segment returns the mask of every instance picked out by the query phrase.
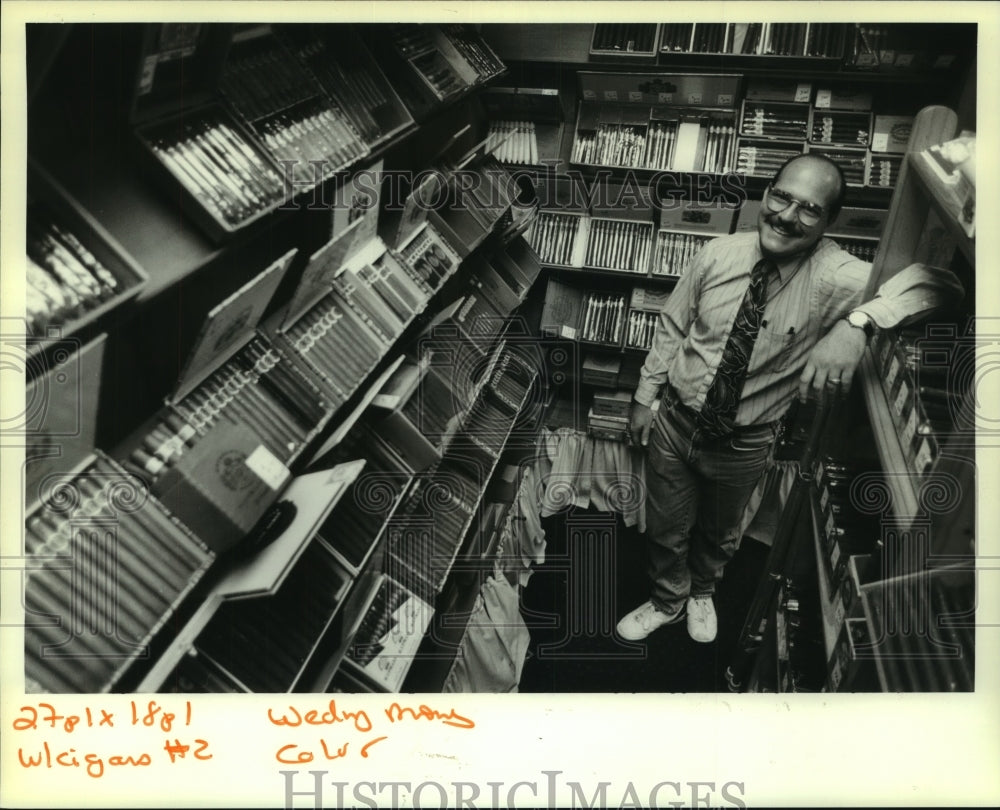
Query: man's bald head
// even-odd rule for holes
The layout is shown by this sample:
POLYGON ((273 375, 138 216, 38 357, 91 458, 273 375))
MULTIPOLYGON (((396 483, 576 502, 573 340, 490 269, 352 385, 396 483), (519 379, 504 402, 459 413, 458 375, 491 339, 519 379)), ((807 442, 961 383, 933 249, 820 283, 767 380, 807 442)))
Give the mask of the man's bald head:
POLYGON ((823 155, 809 153, 794 156, 779 167, 771 183, 777 186, 787 168, 795 171, 807 169, 816 176, 817 189, 829 195, 829 200, 825 206, 827 213, 827 226, 834 221, 842 208, 847 188, 846 179, 840 166, 834 161, 823 155))

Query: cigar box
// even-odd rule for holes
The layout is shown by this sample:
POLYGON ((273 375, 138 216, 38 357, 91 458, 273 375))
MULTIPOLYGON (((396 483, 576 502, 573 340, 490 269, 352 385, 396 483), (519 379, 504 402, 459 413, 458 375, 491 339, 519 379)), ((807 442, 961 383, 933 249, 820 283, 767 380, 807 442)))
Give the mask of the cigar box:
POLYGON ((793 80, 764 79, 755 78, 748 80, 745 93, 745 102, 779 102, 801 104, 809 104, 812 97, 812 83, 793 80))
POLYGON ((365 467, 361 459, 329 469, 297 476, 283 493, 282 503, 292 516, 284 529, 262 539, 260 547, 248 549, 228 567, 223 585, 226 592, 240 597, 225 599, 197 635, 194 646, 199 656, 212 662, 251 692, 283 692, 300 690, 306 674, 320 666, 321 642, 328 637, 355 579, 355 572, 348 569, 319 533, 321 527, 365 467), (260 650, 268 649, 267 661, 261 659, 260 650))
POLYGON ((580 72, 580 101, 570 162, 583 165, 603 165, 656 170, 697 171, 721 171, 725 167, 706 157, 719 154, 716 144, 727 129, 734 126, 733 113, 741 77, 729 75, 672 74, 609 74, 580 72))
POLYGON ((679 233, 702 234, 714 236, 728 234, 731 230, 735 209, 717 203, 707 204, 700 204, 696 202, 672 199, 662 205, 659 226, 661 230, 679 233))
POLYGON ((882 115, 876 114, 874 118, 871 148, 872 152, 902 154, 906 152, 913 124, 913 116, 882 115))
POLYGON ((581 369, 581 380, 585 384, 608 388, 616 388, 619 383, 619 375, 622 365, 620 357, 588 353, 584 357, 581 369))
POLYGON ((534 284, 541 270, 541 265, 538 254, 531 247, 525 237, 517 237, 509 242, 502 251, 495 253, 493 257, 493 266, 504 279, 510 288, 515 291, 522 300, 534 284))
POLYGON ((352 26, 340 24, 288 24, 278 26, 278 31, 296 56, 312 73, 328 95, 345 111, 369 148, 373 149, 414 127, 412 116, 352 26))
POLYGON ((28 317, 25 346, 28 357, 34 357, 47 346, 72 337, 85 340, 92 335, 109 311, 123 309, 130 305, 147 281, 146 273, 113 237, 37 162, 29 158, 27 180, 28 255, 44 275, 37 285, 32 283, 33 270, 27 274, 28 317), (68 287, 79 301, 76 305, 63 293, 70 281, 62 281, 56 268, 68 251, 79 262, 89 278, 88 286, 78 293, 79 281, 68 287), (39 305, 38 309, 31 305, 33 288, 41 288, 39 305), (95 284, 100 288, 95 294, 91 288, 95 284), (49 292, 50 282, 58 288, 49 292))
POLYGON ((692 42, 694 27, 694 23, 662 23, 661 28, 659 48, 662 53, 687 52, 692 51, 692 42))
POLYGON ((772 178, 784 162, 804 151, 804 144, 800 141, 763 140, 754 138, 740 137, 737 143, 737 173, 755 177, 772 178))
POLYGON ((741 135, 759 139, 790 141, 804 141, 809 134, 809 109, 808 105, 792 102, 762 101, 745 99, 742 106, 739 131, 741 135))
POLYGON ((173 46, 175 24, 148 24, 144 29, 130 120, 142 158, 182 215, 194 221, 217 244, 247 230, 283 203, 290 189, 281 168, 254 135, 228 110, 217 91, 232 32, 231 26, 197 26, 189 47, 178 49, 173 46))
POLYGON ((537 254, 541 263, 552 266, 571 267, 582 267, 589 238, 590 217, 583 212, 560 210, 541 210, 526 234, 527 242, 537 254))
POLYGON ((625 441, 628 434, 629 421, 627 417, 604 417, 596 415, 591 408, 588 414, 588 435, 597 439, 612 441, 625 441))
POLYGON ((215 555, 187 526, 179 522, 149 490, 144 481, 132 475, 94 446, 105 335, 86 344, 58 347, 52 367, 27 384, 24 424, 8 432, 21 436, 25 448, 24 489, 26 567, 23 602, 25 606, 25 686, 28 692, 104 693, 113 690, 148 662, 151 643, 212 564, 215 555))
POLYGON ((669 290, 664 290, 645 287, 634 287, 631 293, 629 304, 631 309, 649 312, 659 312, 665 306, 670 294, 669 290))
POLYGON ((868 147, 872 136, 872 116, 870 112, 848 111, 814 108, 810 109, 809 139, 811 143, 855 147, 859 146, 868 147))
POLYGON ((356 677, 373 691, 397 692, 401 689, 407 673, 433 617, 435 609, 389 576, 385 576, 374 594, 348 649, 342 665, 346 673, 356 677))
POLYGON ((598 416, 610 416, 628 419, 631 411, 632 392, 624 390, 604 389, 594 390, 592 412, 598 416))
POLYGON ((403 223, 412 223, 407 229, 401 224, 395 243, 394 252, 410 270, 418 273, 425 278, 428 289, 436 292, 455 272, 461 263, 462 259, 457 251, 444 237, 434 224, 427 221, 428 209, 417 205, 412 205, 409 199, 403 213, 403 223))
POLYGON ((287 170, 296 193, 310 189, 367 155, 369 150, 351 118, 341 105, 326 93, 313 74, 294 55, 276 35, 270 24, 250 24, 236 26, 224 63, 219 88, 229 107, 255 136, 275 162, 287 170))
POLYGON ((543 335, 573 339, 577 338, 577 330, 583 299, 583 291, 577 288, 550 278, 547 284, 545 298, 540 323, 540 330, 543 335))
POLYGON ((880 237, 888 215, 888 210, 867 207, 845 206, 841 210, 837 218, 827 231, 827 235, 833 237, 841 237, 862 238, 876 240, 880 237))
POLYGON ((848 186, 863 186, 868 168, 869 153, 867 149, 852 149, 845 147, 831 147, 812 144, 808 144, 806 151, 811 154, 821 154, 835 161, 841 168, 844 173, 848 186))
POLYGON ((470 284, 473 290, 484 296, 492 308, 503 317, 509 316, 521 303, 520 293, 510 288, 490 259, 482 258, 472 263, 469 274, 470 284))
POLYGON ((654 61, 659 41, 660 24, 652 23, 613 23, 609 24, 595 24, 591 41, 590 54, 604 61, 650 62, 654 61))
POLYGON ((601 290, 585 291, 581 305, 581 314, 577 325, 578 341, 611 347, 621 347, 627 331, 627 313, 628 309, 626 296, 618 293, 611 293, 601 290))
POLYGON ((649 271, 653 233, 653 212, 648 190, 633 186, 624 186, 608 183, 603 186, 602 191, 592 205, 592 215, 587 223, 583 266, 647 275, 649 271))
POLYGON ((872 93, 861 90, 855 90, 845 87, 837 87, 821 86, 817 88, 813 108, 820 110, 839 110, 872 111, 872 93))
POLYGON ((440 33, 449 40, 459 57, 476 72, 474 83, 481 84, 499 76, 506 71, 506 67, 498 55, 480 35, 475 26, 461 23, 450 23, 440 25, 440 33))
POLYGON ((894 188, 898 180, 905 155, 894 155, 874 152, 870 154, 865 177, 865 186, 888 188, 894 188))

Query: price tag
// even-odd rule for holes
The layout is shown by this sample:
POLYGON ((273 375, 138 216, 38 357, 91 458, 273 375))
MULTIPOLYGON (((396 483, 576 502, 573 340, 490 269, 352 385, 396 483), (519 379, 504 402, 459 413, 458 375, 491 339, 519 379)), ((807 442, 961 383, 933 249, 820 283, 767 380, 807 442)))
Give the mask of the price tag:
POLYGON ((894 409, 897 416, 901 416, 909 395, 909 388, 905 380, 901 384, 896 396, 894 403, 894 409))
POLYGON ((808 103, 811 95, 811 84, 798 84, 795 91, 794 100, 795 102, 804 103, 808 103))
POLYGON ((832 539, 830 551, 831 567, 835 572, 840 559, 840 553, 839 544, 836 539, 832 539))
POLYGON ((819 486, 824 474, 825 469, 821 460, 816 466, 815 481, 816 485, 819 486))
POLYGON ((687 104, 702 104, 702 93, 688 93, 687 104))
POLYGON ((911 67, 914 59, 914 54, 910 53, 902 53, 897 55, 894 64, 898 67, 911 67))
POLYGON ((583 89, 583 98, 586 100, 597 100, 597 95, 595 91, 591 89, 583 89))
POLYGON ((878 62, 878 56, 873 53, 863 53, 856 55, 855 64, 859 66, 864 66, 868 67, 876 65, 878 62))
POLYGON ((876 133, 873 137, 871 150, 874 152, 882 152, 887 150, 888 146, 888 133, 876 133))
POLYGON ((263 445, 259 445, 246 459, 245 465, 273 490, 277 490, 281 488, 290 476, 290 470, 263 445))
POLYGON ((834 543, 834 531, 836 527, 832 513, 830 513, 827 518, 825 526, 825 531, 828 544, 834 543))
POLYGON ((834 603, 834 625, 838 627, 842 626, 845 616, 845 610, 843 602, 839 599, 835 598, 834 603))
POLYGON ((821 511, 825 511, 827 503, 829 502, 829 492, 828 487, 824 486, 821 493, 820 504, 821 511))
POLYGON ((640 91, 629 91, 629 101, 634 102, 643 102, 643 93, 640 91))
POLYGON ((560 333, 562 337, 572 339, 576 339, 577 335, 577 331, 575 327, 571 327, 567 325, 562 325, 560 333))
POLYGON ((828 89, 822 89, 817 91, 815 107, 819 109, 826 109, 830 108, 832 100, 832 91, 828 89))
POLYGON ((605 90, 603 93, 604 101, 618 101, 618 94, 617 90, 605 90))
POLYGON ((718 94, 717 99, 717 105, 721 106, 725 106, 732 105, 733 101, 733 94, 718 94))
POLYGON ((673 93, 665 92, 658 92, 658 99, 659 103, 668 103, 668 104, 673 102, 673 93))

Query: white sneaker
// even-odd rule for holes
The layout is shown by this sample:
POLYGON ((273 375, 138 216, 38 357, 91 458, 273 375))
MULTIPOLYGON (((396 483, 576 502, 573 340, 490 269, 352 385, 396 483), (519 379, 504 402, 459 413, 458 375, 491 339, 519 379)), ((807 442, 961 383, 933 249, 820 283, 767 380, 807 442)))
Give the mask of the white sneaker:
POLYGON ((682 618, 683 608, 674 615, 669 615, 659 610, 651 601, 647 601, 624 617, 617 625, 617 630, 620 636, 626 640, 635 641, 644 639, 653 632, 664 625, 678 622, 682 618))
POLYGON ((687 602, 687 627, 690 637, 697 642, 708 643, 715 640, 717 633, 717 618, 711 595, 709 594, 689 598, 687 602))

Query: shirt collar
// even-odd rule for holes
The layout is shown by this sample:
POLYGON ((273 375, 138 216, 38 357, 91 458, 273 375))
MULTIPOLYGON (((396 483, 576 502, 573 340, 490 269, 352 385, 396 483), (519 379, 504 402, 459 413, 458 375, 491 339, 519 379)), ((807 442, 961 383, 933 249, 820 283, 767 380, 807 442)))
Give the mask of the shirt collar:
MULTIPOLYGON (((804 253, 794 255, 782 261, 774 261, 779 277, 782 284, 787 283, 798 271, 815 253, 822 241, 822 236, 809 250, 804 253)), ((755 245, 758 260, 764 257, 760 247, 759 238, 755 245)))

